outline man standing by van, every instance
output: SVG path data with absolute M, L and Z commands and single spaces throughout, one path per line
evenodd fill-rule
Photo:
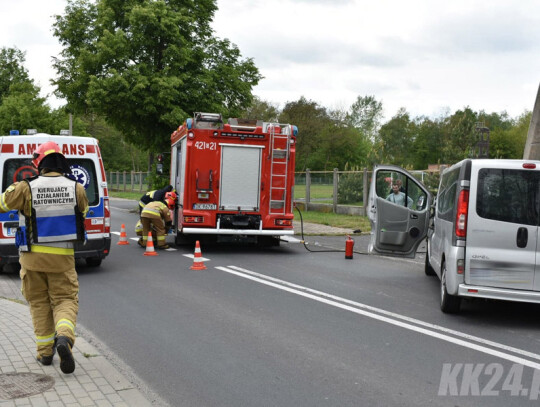
M 56 349 L 60 357 L 60 367 L 63 373 L 68 374 L 74 372 L 75 366 L 72 350 L 75 340 L 75 328 L 78 311 L 78 294 L 79 288 L 74 256 L 74 241 L 84 241 L 84 218 L 88 210 L 88 201 L 84 187 L 79 183 L 63 175 L 71 172 L 68 163 L 56 142 L 49 141 L 40 145 L 34 153 L 32 163 L 39 170 L 39 175 L 11 185 L 0 197 L 0 213 L 18 209 L 20 220 L 15 242 L 19 248 L 21 269 L 22 291 L 30 306 L 37 346 L 37 360 L 44 365 L 51 365 Z
M 392 191 L 389 196 L 385 199 L 387 200 L 401 206 L 405 206 L 405 199 L 406 195 L 405 193 L 400 191 L 401 184 L 401 180 L 399 183 L 396 180 L 392 185 Z M 407 207 L 412 208 L 413 202 L 413 200 L 409 197 L 407 197 Z

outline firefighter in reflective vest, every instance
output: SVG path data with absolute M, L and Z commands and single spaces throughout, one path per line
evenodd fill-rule
M 169 247 L 165 240 L 166 235 L 172 224 L 172 221 L 170 211 L 174 209 L 176 201 L 173 197 L 165 198 L 165 202 L 157 201 L 151 202 L 144 207 L 141 214 L 141 222 L 143 227 L 142 236 L 138 243 L 143 247 L 146 247 L 149 232 L 155 231 L 157 242 L 156 248 L 161 249 L 168 249 Z
M 173 185 L 169 185 L 161 189 L 150 191 L 145 194 L 140 198 L 139 205 L 139 213 L 141 213 L 145 206 L 149 203 L 155 201 L 163 201 L 166 197 L 165 195 L 173 190 Z
M 143 228 L 141 219 L 139 219 L 134 228 L 134 230 L 137 236 L 142 237 L 143 235 Z M 177 195 L 176 192 L 172 191 L 170 192 L 165 193 L 165 200 L 169 198 L 173 199 L 176 203 L 177 199 Z M 155 231 L 156 230 L 152 229 L 152 234 L 154 242 L 156 240 L 156 236 Z M 141 240 L 141 244 L 142 246 L 142 242 Z
M 67 161 L 56 143 L 49 141 L 39 146 L 34 153 L 32 163 L 39 171 L 39 175 L 13 184 L 0 196 L 0 212 L 19 210 L 19 227 L 16 234 L 16 243 L 19 248 L 21 270 L 22 292 L 29 304 L 37 343 L 37 360 L 44 365 L 51 365 L 55 351 L 60 355 L 60 367 L 63 373 L 73 373 L 75 366 L 72 350 L 75 340 L 75 329 L 78 312 L 78 295 L 79 287 L 74 258 L 74 242 L 85 240 L 84 219 L 88 210 L 88 201 L 84 187 L 80 184 L 64 175 L 71 172 Z

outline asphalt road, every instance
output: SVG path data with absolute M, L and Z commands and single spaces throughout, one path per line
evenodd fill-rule
M 130 246 L 117 246 L 118 236 L 114 234 L 112 252 L 99 268 L 79 267 L 80 291 L 80 323 L 102 341 L 161 397 L 173 406 L 510 406 L 537 405 L 540 393 L 540 362 L 539 306 L 489 301 L 464 302 L 462 313 L 456 316 L 445 315 L 439 309 L 438 278 L 424 276 L 422 254 L 412 261 L 356 254 L 353 260 L 345 260 L 343 251 L 344 247 L 344 236 L 306 237 L 311 252 L 298 242 L 282 243 L 280 247 L 263 248 L 247 245 L 223 245 L 201 244 L 207 270 L 191 271 L 193 247 L 187 246 L 161 252 L 155 257 L 146 257 L 132 239 Z M 130 238 L 138 215 L 130 212 L 134 202 L 113 200 L 113 230 L 120 232 L 120 224 L 125 223 Z M 361 253 L 367 246 L 367 237 L 356 237 L 355 249 Z

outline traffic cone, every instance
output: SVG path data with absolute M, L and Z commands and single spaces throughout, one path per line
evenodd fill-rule
M 128 242 L 127 237 L 125 229 L 125 224 L 122 224 L 121 226 L 120 239 L 117 245 L 129 245 L 129 240 Z
M 147 242 L 146 249 L 143 255 L 146 256 L 156 256 L 159 254 L 155 251 L 151 232 L 149 232 Z
M 202 260 L 202 255 L 199 242 L 197 239 L 196 243 L 194 257 L 193 265 L 189 269 L 196 270 L 203 270 L 207 269 Z

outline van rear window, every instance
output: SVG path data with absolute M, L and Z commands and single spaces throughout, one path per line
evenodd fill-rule
M 99 194 L 98 185 L 94 163 L 91 159 L 75 158 L 67 158 L 72 171 L 72 176 L 85 187 L 90 206 L 95 206 L 99 204 Z M 2 183 L 2 193 L 13 183 L 24 179 L 32 177 L 38 174 L 37 170 L 33 166 L 30 158 L 26 159 L 9 159 L 5 161 L 3 170 Z
M 504 169 L 483 169 L 479 170 L 477 201 L 476 208 L 478 215 L 484 218 L 506 222 L 530 225 L 534 226 L 538 225 L 539 215 L 539 199 L 540 173 L 531 171 Z

